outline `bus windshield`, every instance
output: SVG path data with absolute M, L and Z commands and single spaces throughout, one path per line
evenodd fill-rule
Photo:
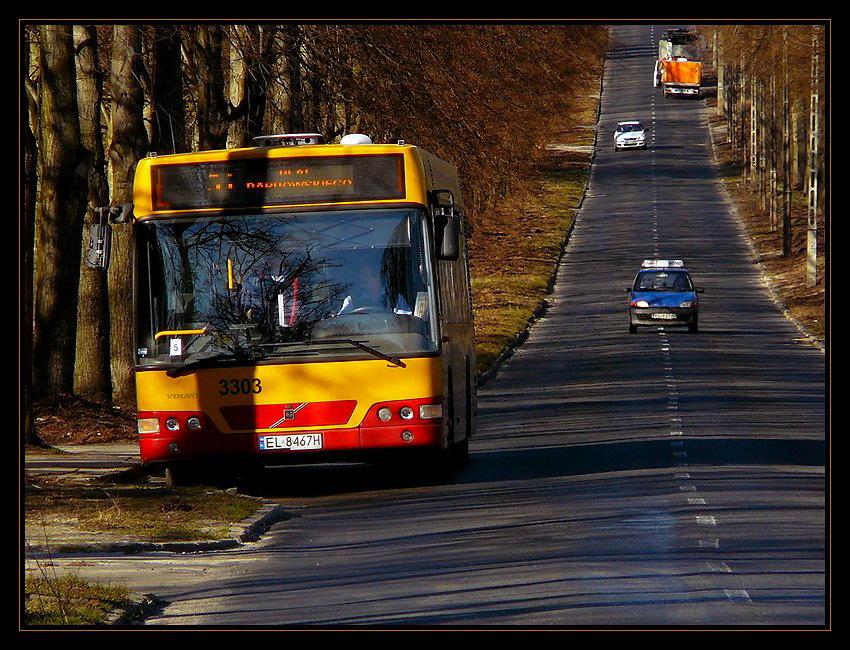
M 429 353 L 437 349 L 435 300 L 427 223 L 424 213 L 417 209 L 361 210 L 265 214 L 186 219 L 160 219 L 143 224 L 138 232 L 137 359 L 139 366 L 178 366 L 225 359 L 275 360 L 356 359 Z

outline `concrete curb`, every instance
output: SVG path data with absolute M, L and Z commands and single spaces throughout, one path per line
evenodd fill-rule
M 228 549 L 233 548 L 257 541 L 275 523 L 289 519 L 293 516 L 281 507 L 264 501 L 264 505 L 258 512 L 234 526 L 236 536 L 232 539 L 202 542 L 152 543 L 121 543 L 87 547 L 86 552 L 114 552 L 131 553 L 157 551 L 181 553 Z M 155 594 L 133 594 L 128 603 L 109 612 L 101 625 L 112 627 L 137 625 L 153 614 L 163 603 Z
M 130 602 L 123 606 L 110 611 L 105 618 L 102 625 L 109 626 L 124 626 L 131 625 L 148 617 L 158 606 L 160 602 L 155 595 L 151 594 L 132 595 Z
M 231 526 L 229 538 L 214 540 L 182 542 L 140 542 L 128 541 L 97 543 L 71 543 L 63 546 L 54 544 L 34 544 L 27 540 L 27 556 L 35 560 L 101 553 L 112 553 L 133 554 L 147 552 L 165 552 L 178 554 L 235 549 L 258 541 L 276 523 L 288 520 L 296 516 L 275 503 L 262 499 L 256 499 L 261 502 L 260 508 L 250 516 Z M 164 603 L 153 594 L 132 594 L 127 603 L 110 611 L 98 626 L 117 627 L 137 625 L 157 611 Z M 147 473 L 141 464 L 92 477 L 102 481 L 121 483 L 135 482 Z
M 232 538 L 213 540 L 177 542 L 147 542 L 125 541 L 88 544 L 74 544 L 51 546 L 36 544 L 28 544 L 28 553 L 35 557 L 41 556 L 50 557 L 95 553 L 112 553 L 135 554 L 145 552 L 189 553 L 216 550 L 227 550 L 239 547 L 249 543 L 258 541 L 267 530 L 276 523 L 290 519 L 294 516 L 282 507 L 271 502 L 263 501 L 261 508 L 251 516 L 231 527 Z
M 762 284 L 777 309 L 798 331 L 810 343 L 825 354 L 825 343 L 809 331 L 807 327 L 792 314 L 783 301 L 773 284 L 748 231 L 745 223 L 719 174 L 719 166 L 714 138 L 709 117 L 710 107 L 706 106 L 703 109 L 703 117 L 707 130 L 712 153 L 712 162 L 717 174 L 724 199 L 749 250 L 753 263 L 758 269 Z

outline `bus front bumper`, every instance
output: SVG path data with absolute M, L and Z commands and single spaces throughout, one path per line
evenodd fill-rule
M 322 462 L 324 456 L 346 455 L 353 456 L 370 452 L 409 448 L 442 448 L 444 444 L 443 427 L 440 421 L 432 423 L 411 423 L 405 426 L 363 427 L 317 431 L 298 431 L 250 433 L 186 432 L 182 433 L 140 434 L 140 456 L 143 464 L 155 464 L 205 458 L 226 458 L 249 457 L 258 463 L 271 465 L 304 462 Z

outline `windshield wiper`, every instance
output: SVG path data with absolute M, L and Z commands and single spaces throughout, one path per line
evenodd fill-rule
M 384 353 L 376 349 L 351 339 L 321 339 L 316 341 L 310 340 L 309 343 L 315 343 L 319 344 L 330 343 L 345 343 L 350 344 L 371 354 L 379 358 L 387 361 L 399 367 L 405 368 L 406 364 L 398 358 Z
M 255 361 L 264 358 L 263 356 L 252 352 L 244 352 L 240 352 L 216 355 L 206 357 L 190 362 L 178 367 L 170 369 L 166 371 L 167 376 L 172 377 L 177 377 L 187 374 L 192 371 L 205 367 L 211 367 L 216 365 L 220 362 L 229 361 Z
M 374 348 L 351 339 L 308 339 L 308 340 L 293 342 L 273 344 L 265 344 L 263 345 L 278 347 L 301 345 L 318 345 L 343 343 L 352 345 L 369 353 L 376 357 L 389 362 L 400 367 L 405 368 L 406 364 L 398 358 L 384 353 Z

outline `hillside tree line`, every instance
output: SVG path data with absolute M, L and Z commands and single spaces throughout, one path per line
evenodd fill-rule
M 202 23 L 180 24 L 162 22 L 151 24 L 26 24 L 21 27 L 23 142 L 23 312 L 25 325 L 33 324 L 31 345 L 24 334 L 24 413 L 30 415 L 32 400 L 67 393 L 129 409 L 133 406 L 132 269 L 133 231 L 128 224 L 114 228 L 112 262 L 107 273 L 86 269 L 82 261 L 84 224 L 92 222 L 95 207 L 132 201 L 133 175 L 137 161 L 149 152 L 163 154 L 252 145 L 254 136 L 288 132 L 321 132 L 329 143 L 351 132 L 366 133 L 376 142 L 404 141 L 422 146 L 458 166 L 463 181 L 472 238 L 477 219 L 509 192 L 522 191 L 536 154 L 557 122 L 567 122 L 607 46 L 607 28 L 601 25 L 391 24 Z M 29 417 L 25 429 L 28 439 L 35 436 Z

